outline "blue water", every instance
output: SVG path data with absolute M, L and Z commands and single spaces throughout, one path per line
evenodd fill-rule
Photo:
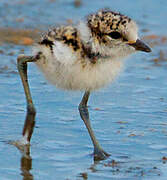
M 30 64 L 28 74 L 33 98 L 37 111 L 36 124 L 31 143 L 31 152 L 29 157 L 23 157 L 21 153 L 14 147 L 6 143 L 8 140 L 15 140 L 20 138 L 26 112 L 26 104 L 22 84 L 16 68 L 16 58 L 24 48 L 25 54 L 29 54 L 30 50 L 29 47 L 7 44 L 2 44 L 0 48 L 4 53 L 0 55 L 0 155 L 0 179 L 5 180 L 33 179 L 38 180 L 72 179 L 106 180 L 110 179 L 129 180 L 167 180 L 167 165 L 165 161 L 162 161 L 162 157 L 167 156 L 167 83 L 166 79 L 167 67 L 166 60 L 155 64 L 153 59 L 158 58 L 160 50 L 166 52 L 167 48 L 166 44 L 159 45 L 153 47 L 153 52 L 149 54 L 141 53 L 134 55 L 127 61 L 125 70 L 117 81 L 109 87 L 98 91 L 91 94 L 89 105 L 91 119 L 96 135 L 104 149 L 111 154 L 111 157 L 104 161 L 95 164 L 91 155 L 93 148 L 86 129 L 79 115 L 77 107 L 81 99 L 83 93 L 79 92 L 66 92 L 59 90 L 48 84 L 34 64 Z M 166 19 L 167 13 L 167 2 L 163 0 L 156 1 L 152 0 L 138 0 L 134 1 L 128 0 L 126 2 L 122 0 L 113 1 L 109 0 L 97 0 L 91 1 L 85 0 L 80 7 L 76 8 L 72 0 L 57 0 L 52 2 L 49 0 L 44 1 L 36 0 L 23 1 L 17 0 L 9 1 L 1 0 L 0 5 L 0 22 L 2 27 L 37 28 L 45 29 L 54 24 L 64 23 L 67 19 L 71 19 L 75 22 L 89 13 L 101 8 L 108 7 L 128 15 L 138 22 L 141 36 L 154 34 L 166 36 L 167 23 Z M 16 22 L 16 18 L 24 18 L 24 22 Z M 113 160 L 117 161 L 116 165 L 111 164 Z M 149 32 L 142 32 L 145 28 Z M 12 51 L 14 55 L 9 55 Z

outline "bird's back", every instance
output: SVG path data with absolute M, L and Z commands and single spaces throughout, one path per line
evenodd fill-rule
M 72 49 L 70 50 L 73 52 L 77 52 L 77 53 L 82 51 L 82 44 L 81 40 L 79 36 L 79 34 L 76 27 L 70 26 L 60 26 L 62 27 L 57 27 L 50 30 L 44 35 L 39 43 L 40 45 L 49 46 L 51 53 L 53 53 L 53 46 L 56 40 L 60 42 L 66 46 L 67 46 Z

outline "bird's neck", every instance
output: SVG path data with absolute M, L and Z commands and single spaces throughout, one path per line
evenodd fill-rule
M 96 63 L 99 58 L 105 59 L 109 57 L 105 54 L 99 51 L 99 49 L 95 44 L 93 40 L 94 39 L 91 32 L 89 27 L 88 26 L 86 22 L 80 21 L 77 27 L 77 28 L 80 35 L 80 38 L 82 43 L 82 47 L 84 55 L 85 56 L 94 64 Z

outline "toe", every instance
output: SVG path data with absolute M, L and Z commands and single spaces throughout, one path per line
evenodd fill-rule
M 95 150 L 94 148 L 94 160 L 96 161 L 108 159 L 107 158 L 111 155 L 109 154 L 102 149 L 100 149 L 96 148 Z

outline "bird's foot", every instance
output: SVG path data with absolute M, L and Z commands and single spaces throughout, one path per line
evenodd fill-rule
M 108 159 L 107 158 L 111 155 L 106 152 L 101 148 L 94 148 L 94 160 L 97 161 Z

